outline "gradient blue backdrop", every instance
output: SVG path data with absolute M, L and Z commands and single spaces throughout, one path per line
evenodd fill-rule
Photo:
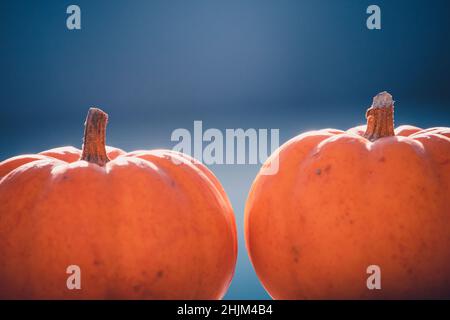
M 194 120 L 202 120 L 204 128 L 279 128 L 282 142 L 306 130 L 328 127 L 347 128 L 364 122 L 364 113 L 373 95 L 382 90 L 390 90 L 396 101 L 396 124 L 412 124 L 424 127 L 440 125 L 449 126 L 450 104 L 450 1 L 314 0 L 302 1 L 278 0 L 100 1 L 10 1 L 0 3 L 0 107 L 0 159 L 23 153 L 31 153 L 62 145 L 80 146 L 85 114 L 89 106 L 98 105 L 110 113 L 107 143 L 129 150 L 148 148 L 171 148 L 174 144 L 169 137 L 175 128 L 192 129 Z M 222 182 L 234 206 L 239 232 L 239 258 L 235 277 L 226 298 L 260 299 L 269 298 L 259 283 L 246 254 L 243 236 L 243 213 L 246 196 L 259 165 L 216 165 L 210 167 Z M 366 7 L 376 3 L 382 8 L 382 31 L 369 31 L 366 27 Z M 79 4 L 82 12 L 82 31 L 69 31 L 66 27 L 66 7 L 71 4 Z

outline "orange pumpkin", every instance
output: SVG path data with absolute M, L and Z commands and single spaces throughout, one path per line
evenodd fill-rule
M 188 156 L 168 150 L 138 151 L 127 153 L 117 148 L 105 147 L 105 134 L 107 115 L 99 109 L 90 108 L 86 122 L 83 151 L 68 147 L 54 149 L 35 155 L 28 155 L 11 158 L 0 163 L 0 298 L 54 299 L 219 299 L 224 295 L 231 281 L 237 256 L 236 229 L 232 207 L 220 183 L 206 167 Z M 65 272 L 70 265 L 79 266 L 81 271 L 81 289 L 69 290 L 66 281 L 72 275 Z
M 269 158 L 254 181 L 246 204 L 245 221 L 246 245 L 257 275 L 270 295 L 277 299 L 297 299 L 450 298 L 450 129 L 441 127 L 424 130 L 410 126 L 402 126 L 393 131 L 393 99 L 387 92 L 375 96 L 372 106 L 366 113 L 367 126 L 354 128 L 347 131 L 328 129 L 304 133 L 285 143 Z M 265 175 L 265 170 L 274 161 L 279 161 L 279 171 L 273 175 Z M 381 289 L 374 289 L 366 284 L 373 274 L 380 280 Z M 366 272 L 371 265 L 379 266 L 379 273 Z

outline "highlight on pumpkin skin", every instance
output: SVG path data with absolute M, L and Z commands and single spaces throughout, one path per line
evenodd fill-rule
M 19 167 L 30 162 L 48 159 L 48 157 L 41 155 L 25 154 L 27 155 L 16 156 L 5 160 L 1 162 L 0 163 L 0 179 L 5 176 L 10 172 Z
M 74 147 L 70 146 L 65 146 L 67 147 L 59 147 L 47 150 L 39 153 L 39 154 L 58 159 L 68 162 L 74 162 L 80 160 L 81 155 L 81 151 L 78 149 Z

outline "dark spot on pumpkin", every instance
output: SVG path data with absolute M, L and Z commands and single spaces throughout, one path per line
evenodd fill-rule
M 316 175 L 321 175 L 321 169 L 319 168 L 317 169 L 316 170 Z
M 425 251 L 426 250 L 427 250 L 429 246 L 428 245 L 426 241 L 422 240 L 421 239 L 420 246 L 421 250 Z
M 148 289 L 146 289 L 142 292 L 141 296 L 146 299 L 151 299 L 155 297 L 155 296 L 154 292 Z
M 98 266 L 102 265 L 102 261 L 98 259 L 95 259 L 93 262 L 94 265 L 97 266 Z
M 385 162 L 386 160 L 384 156 L 380 158 L 377 160 L 380 162 Z
M 300 225 L 301 224 L 305 224 L 306 222 L 306 217 L 304 215 L 300 215 L 299 218 Z
M 354 220 L 350 219 L 349 222 L 349 224 L 353 225 L 354 224 Z
M 66 180 L 70 178 L 66 175 L 63 175 L 62 180 Z
M 174 180 L 171 180 L 170 183 L 171 187 L 175 187 L 175 183 L 176 184 Z
M 105 299 L 108 300 L 114 300 L 119 299 L 119 296 L 116 290 L 112 288 L 107 288 L 105 291 Z
M 137 293 L 137 292 L 141 291 L 142 287 L 142 285 L 137 285 L 133 286 L 133 291 Z
M 291 250 L 293 257 L 293 261 L 296 263 L 298 263 L 299 259 L 299 255 L 300 253 L 298 247 L 294 246 L 293 247 L 292 245 Z
M 156 277 L 159 278 L 163 277 L 164 273 L 164 271 L 163 270 L 159 270 L 156 274 Z
M 328 173 L 329 173 L 331 169 L 331 165 L 329 163 L 324 169 L 325 172 Z

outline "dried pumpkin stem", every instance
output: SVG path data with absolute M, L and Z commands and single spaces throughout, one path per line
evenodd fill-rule
M 98 165 L 103 166 L 110 161 L 106 153 L 106 128 L 108 119 L 108 115 L 103 111 L 97 108 L 90 108 L 87 115 L 85 126 L 83 145 L 82 155 L 80 160 L 84 160 Z
M 386 92 L 381 92 L 373 98 L 373 102 L 371 107 L 366 111 L 367 126 L 364 137 L 371 141 L 374 141 L 380 138 L 395 135 L 394 130 L 394 102 L 391 95 Z

